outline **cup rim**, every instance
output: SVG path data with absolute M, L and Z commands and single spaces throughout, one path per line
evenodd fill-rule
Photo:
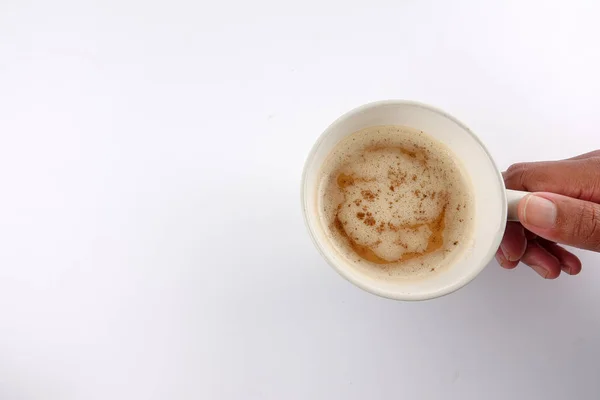
M 368 109 L 391 105 L 398 106 L 413 106 L 420 107 L 439 114 L 457 124 L 475 140 L 483 150 L 494 168 L 498 183 L 501 187 L 503 195 L 501 199 L 502 204 L 501 219 L 505 224 L 507 220 L 507 203 L 506 190 L 501 172 L 498 167 L 488 149 L 479 137 L 474 133 L 463 123 L 453 116 L 438 108 L 424 103 L 409 100 L 390 99 L 367 103 L 352 109 L 336 119 L 321 133 L 311 149 L 305 161 L 301 181 L 301 197 L 302 211 L 304 222 L 313 243 L 321 255 L 332 268 L 345 279 L 365 291 L 383 298 L 406 301 L 419 301 L 432 299 L 448 295 L 463 287 L 477 277 L 493 258 L 501 242 L 505 229 L 500 229 L 496 235 L 486 257 L 482 260 L 481 264 L 471 270 L 460 279 L 444 287 L 434 291 L 423 293 L 402 293 L 381 290 L 366 283 L 365 280 L 357 279 L 355 275 L 347 273 L 344 268 L 339 266 L 327 253 L 320 242 L 315 236 L 307 214 L 307 200 L 306 196 L 307 186 L 307 174 L 318 149 L 333 127 L 342 121 L 356 114 Z

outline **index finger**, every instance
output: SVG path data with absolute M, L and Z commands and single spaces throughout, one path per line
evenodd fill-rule
M 558 161 L 520 163 L 511 165 L 503 175 L 506 187 L 510 189 L 534 192 L 550 192 L 597 203 L 600 202 L 600 157 L 591 156 L 588 158 L 574 159 Z

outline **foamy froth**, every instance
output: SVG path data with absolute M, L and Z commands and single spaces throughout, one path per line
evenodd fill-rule
M 338 143 L 323 165 L 319 198 L 322 221 L 333 244 L 344 255 L 355 262 L 359 267 L 396 276 L 412 277 L 425 276 L 449 265 L 466 246 L 471 237 L 473 212 L 470 184 L 459 163 L 447 147 L 421 131 L 399 126 L 381 126 L 366 129 L 355 133 Z

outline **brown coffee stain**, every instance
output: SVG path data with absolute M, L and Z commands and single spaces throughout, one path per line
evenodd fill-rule
M 349 186 L 351 186 L 355 184 L 355 180 L 354 179 L 351 175 L 347 175 L 343 173 L 340 173 L 337 178 L 337 184 L 340 189 L 343 189 Z
M 432 233 L 431 234 L 426 249 L 421 252 L 405 252 L 400 258 L 393 260 L 387 260 L 380 257 L 368 246 L 358 244 L 348 236 L 338 216 L 335 217 L 335 226 L 339 233 L 347 239 L 352 249 L 362 258 L 376 264 L 388 264 L 402 262 L 417 258 L 439 250 L 443 245 L 443 234 L 445 226 L 445 213 L 446 209 L 445 206 L 441 213 L 434 221 L 427 223 L 402 226 L 396 229 L 418 229 L 427 225 Z M 398 244 L 406 248 L 406 245 L 399 240 Z
M 393 261 L 389 261 L 386 263 L 399 262 L 403 262 L 432 253 L 442 248 L 444 242 L 443 240 L 445 225 L 446 206 L 445 205 L 441 212 L 436 219 L 429 223 L 417 224 L 409 226 L 403 229 L 417 229 L 427 225 L 431 232 L 426 249 L 421 252 L 409 252 L 405 253 L 398 259 Z
M 362 258 L 368 261 L 372 262 L 376 264 L 387 264 L 391 262 L 378 256 L 370 247 L 358 244 L 354 240 L 349 237 L 344 229 L 342 224 L 337 214 L 333 222 L 335 227 L 341 235 L 347 239 L 352 249 Z
M 447 205 L 445 205 L 440 213 L 435 220 L 425 223 L 398 226 L 388 223 L 390 228 L 396 232 L 400 230 L 416 230 L 421 228 L 427 226 L 431 232 L 426 249 L 421 252 L 406 252 L 400 258 L 393 260 L 387 260 L 380 257 L 368 246 L 362 245 L 357 243 L 347 234 L 337 212 L 334 221 L 334 225 L 340 234 L 347 239 L 352 249 L 362 258 L 376 264 L 388 264 L 402 262 L 427 255 L 438 250 L 443 246 L 444 240 L 445 218 Z M 405 248 L 406 244 L 402 243 L 401 238 L 395 243 Z
M 364 200 L 366 200 L 370 202 L 374 202 L 374 201 L 378 196 L 375 194 L 370 190 L 363 190 L 362 189 L 361 194 Z
M 426 149 L 419 146 L 409 147 L 397 146 L 393 146 L 379 145 L 377 146 L 368 147 L 364 152 L 373 152 L 383 150 L 387 151 L 392 150 L 396 151 L 403 155 L 407 156 L 412 159 L 417 161 L 421 164 L 425 166 L 430 157 L 428 152 Z
M 340 173 L 337 178 L 337 184 L 340 189 L 344 189 L 350 186 L 354 185 L 358 182 L 372 182 L 376 180 L 375 178 L 371 178 L 357 177 L 343 173 Z

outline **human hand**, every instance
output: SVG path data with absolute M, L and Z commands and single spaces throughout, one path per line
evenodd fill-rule
M 593 251 L 600 252 L 600 149 L 570 159 L 558 161 L 513 164 L 503 174 L 506 187 L 510 189 L 532 192 L 520 201 L 518 208 L 519 222 L 508 222 L 501 245 L 496 254 L 496 258 L 503 268 L 514 269 L 521 261 L 528 265 L 544 278 L 551 279 L 557 278 L 563 270 L 566 274 L 575 275 L 581 271 L 581 262 L 577 257 L 558 244 L 563 244 Z

